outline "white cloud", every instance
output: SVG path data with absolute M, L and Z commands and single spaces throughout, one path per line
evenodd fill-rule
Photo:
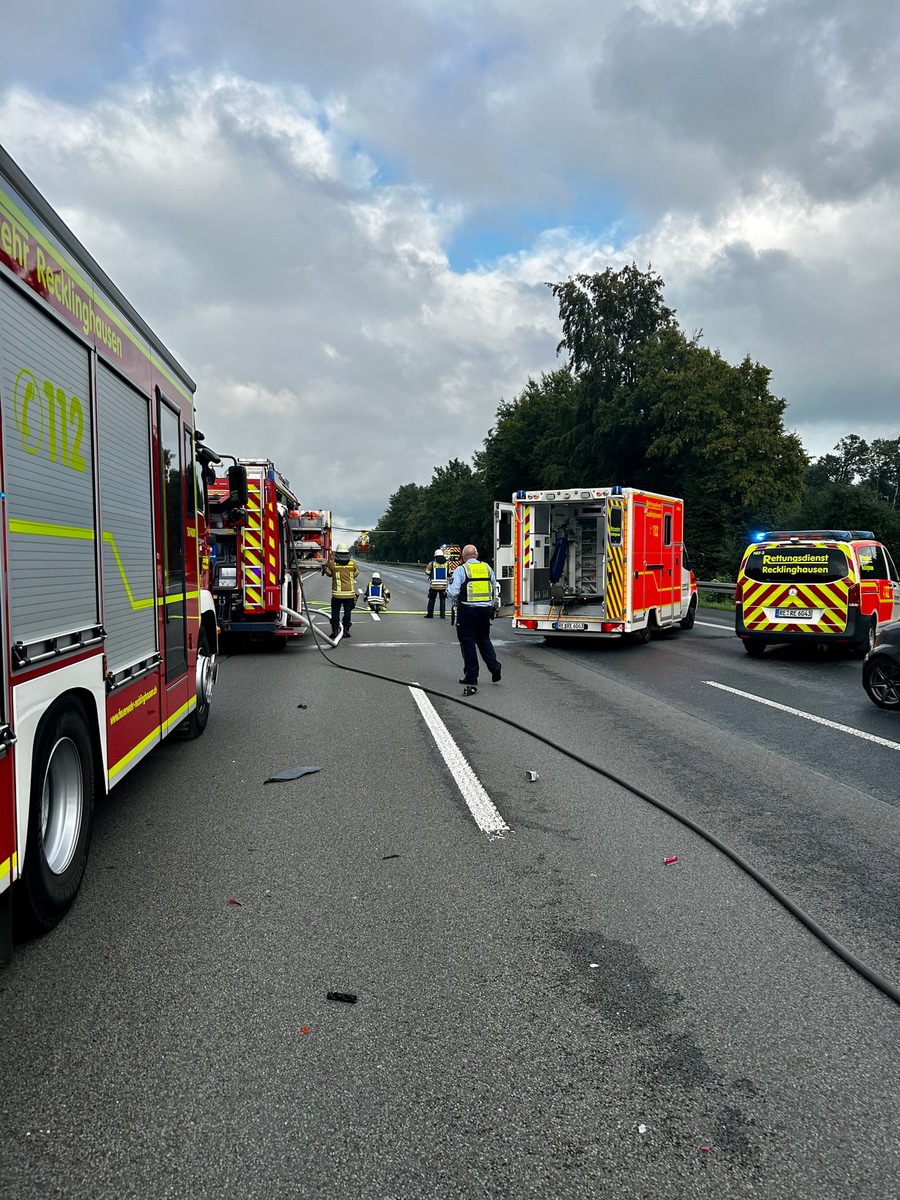
M 434 466 L 477 450 L 501 398 L 512 398 L 530 375 L 554 368 L 559 329 L 547 282 L 635 260 L 659 269 L 681 321 L 734 361 L 748 353 L 773 369 L 773 389 L 790 400 L 788 420 L 818 452 L 848 431 L 900 433 L 894 346 L 900 238 L 896 167 L 884 121 L 893 93 L 878 35 L 889 45 L 893 27 L 882 0 L 874 0 L 875 16 L 854 26 L 830 0 L 823 16 L 786 0 L 784 29 L 761 37 L 763 4 L 730 0 L 628 3 L 547 5 L 536 0 L 497 0 L 491 5 L 405 0 L 386 11 L 344 2 L 303 12 L 284 0 L 263 0 L 254 7 L 201 0 L 191 6 L 162 3 L 145 10 L 139 36 L 145 61 L 125 57 L 122 79 L 106 77 L 90 92 L 87 73 L 46 94 L 31 75 L 0 90 L 0 119 L 8 148 L 198 382 L 198 419 L 211 444 L 228 453 L 273 455 L 307 503 L 331 506 L 371 523 L 400 483 L 427 480 Z M 478 268 L 453 269 L 453 242 L 488 218 L 507 235 L 504 254 L 492 255 L 488 238 Z M 740 112 L 706 111 L 699 82 L 721 98 L 732 79 L 744 80 Z M 88 25 L 113 12 L 98 1 L 84 12 Z M 760 62 L 778 67 L 771 80 L 755 78 Z

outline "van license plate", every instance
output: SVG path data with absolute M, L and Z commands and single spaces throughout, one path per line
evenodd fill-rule
M 553 623 L 553 628 L 558 630 L 579 631 L 586 631 L 588 627 L 587 623 L 557 621 Z
M 812 621 L 814 614 L 813 610 L 797 608 L 776 608 L 775 613 L 776 619 L 802 621 Z

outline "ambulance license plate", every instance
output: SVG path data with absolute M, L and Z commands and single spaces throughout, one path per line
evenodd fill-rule
M 775 613 L 776 619 L 803 621 L 811 621 L 814 616 L 813 610 L 797 608 L 776 608 Z
M 586 631 L 588 627 L 587 623 L 573 622 L 558 621 L 553 623 L 553 628 L 558 630 L 577 631 Z

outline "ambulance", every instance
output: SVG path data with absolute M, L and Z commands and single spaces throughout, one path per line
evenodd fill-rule
M 511 502 L 494 502 L 494 568 L 499 590 L 500 613 L 511 616 L 514 633 L 557 638 L 629 638 L 643 643 L 660 630 L 693 628 L 697 606 L 697 587 L 683 543 L 684 504 L 681 499 L 630 487 L 610 486 L 515 492 Z
M 749 656 L 762 656 L 767 645 L 809 642 L 847 648 L 862 657 L 873 648 L 878 631 L 891 621 L 900 619 L 900 575 L 886 547 L 868 530 L 815 529 L 788 531 L 771 531 L 758 534 L 743 555 L 736 586 L 736 632 Z

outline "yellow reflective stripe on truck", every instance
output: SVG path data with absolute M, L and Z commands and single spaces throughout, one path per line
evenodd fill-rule
M 63 538 L 73 540 L 95 541 L 94 529 L 13 519 L 9 521 L 9 532 L 30 536 Z M 196 599 L 200 592 L 178 593 L 157 599 L 151 598 L 135 600 L 113 534 L 109 532 L 103 532 L 102 539 L 112 550 L 119 574 L 130 605 L 133 611 L 139 611 L 159 605 L 166 605 L 189 599 Z

